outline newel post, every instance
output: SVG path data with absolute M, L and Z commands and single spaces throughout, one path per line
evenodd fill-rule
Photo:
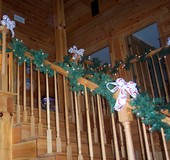
M 127 107 L 126 103 L 125 105 L 118 113 L 119 120 L 122 124 L 124 127 L 125 136 L 126 140 L 126 144 L 128 159 L 131 160 L 135 160 L 135 157 L 133 144 L 131 130 L 130 124 L 132 120 L 133 122 L 133 117 L 131 111 L 131 109 Z
M 8 83 L 7 68 L 7 64 L 6 45 L 6 35 L 8 31 L 5 26 L 0 26 L 0 30 L 2 34 L 2 52 L 1 56 L 2 56 L 1 68 L 0 79 L 0 159 L 8 160 L 12 160 L 12 135 L 13 113 L 13 104 L 14 106 L 13 98 L 14 94 L 9 92 L 8 91 Z
M 6 47 L 6 36 L 8 31 L 6 27 L 5 26 L 1 26 L 2 40 L 2 56 L 1 61 L 2 59 L 1 63 L 1 67 L 0 80 L 0 90 L 8 91 L 7 90 L 7 84 L 8 80 L 7 73 L 7 62 Z

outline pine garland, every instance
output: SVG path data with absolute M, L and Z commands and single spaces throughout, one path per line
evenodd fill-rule
M 99 85 L 99 87 L 95 89 L 92 93 L 101 95 L 106 98 L 111 108 L 112 113 L 114 110 L 115 100 L 112 93 L 106 88 L 106 83 L 113 81 L 109 75 L 117 73 L 120 66 L 124 65 L 125 69 L 129 69 L 130 65 L 130 61 L 135 58 L 139 61 L 143 61 L 147 60 L 147 54 L 146 52 L 138 57 L 133 55 L 126 58 L 125 62 L 121 61 L 116 61 L 114 67 L 110 67 L 108 63 L 101 66 L 101 62 L 97 58 L 93 58 L 91 64 L 86 66 L 86 69 L 84 69 L 83 64 L 87 58 L 81 59 L 83 60 L 77 63 L 71 61 L 71 57 L 67 55 L 64 59 L 64 62 L 60 62 L 58 65 L 67 71 L 68 71 L 68 78 L 70 82 L 71 90 L 78 92 L 84 92 L 84 86 L 78 83 L 78 78 L 84 77 L 95 83 Z M 131 105 L 134 106 L 133 112 L 138 117 L 142 118 L 142 122 L 146 124 L 151 126 L 150 131 L 160 130 L 162 127 L 164 130 L 166 139 L 170 140 L 170 128 L 168 124 L 162 121 L 166 115 L 160 114 L 161 110 L 170 109 L 170 104 L 165 104 L 162 98 L 152 99 L 149 95 L 145 93 L 140 93 L 136 99 L 131 100 Z M 25 56 L 25 52 L 30 52 L 34 58 L 33 63 L 35 66 L 35 70 L 39 69 L 44 74 L 48 73 L 50 77 L 53 76 L 54 72 L 50 67 L 44 64 L 44 61 L 48 58 L 48 54 L 43 52 L 42 50 L 37 51 L 35 50 L 29 50 L 22 42 L 17 39 L 12 39 L 10 45 L 14 54 L 14 58 L 17 59 L 19 64 L 22 65 L 24 61 L 29 65 L 31 60 Z M 168 48 L 164 48 L 156 54 L 159 57 L 167 56 L 170 52 L 170 47 L 166 47 Z

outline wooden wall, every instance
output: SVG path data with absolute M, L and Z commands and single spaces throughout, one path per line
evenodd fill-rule
M 68 46 L 70 46 L 73 44 L 77 44 L 77 46 L 85 48 L 86 54 L 90 54 L 97 50 L 101 49 L 105 46 L 109 46 L 111 51 L 111 58 L 112 60 L 124 58 L 126 52 L 125 37 L 130 34 L 152 23 L 157 22 L 158 24 L 160 34 L 162 43 L 162 45 L 165 45 L 165 42 L 168 36 L 170 36 L 170 0 L 153 0 L 149 1 L 145 0 L 139 1 L 141 0 L 122 0 L 112 1 L 114 0 L 105 1 L 99 0 L 99 5 L 100 11 L 99 15 L 92 18 L 91 13 L 90 6 L 85 5 L 80 2 L 74 1 L 74 3 L 66 5 L 71 2 L 68 0 L 65 6 L 67 34 Z M 83 4 L 85 9 L 82 11 Z M 71 14 L 73 16 L 68 16 Z
M 67 40 L 68 48 L 74 44 L 81 48 L 83 48 L 86 50 L 86 54 L 90 54 L 106 46 L 110 46 L 111 58 L 113 62 L 116 59 L 121 59 L 125 57 L 126 50 L 125 37 L 133 32 L 138 30 L 154 22 L 157 22 L 159 29 L 161 37 L 162 45 L 165 45 L 165 42 L 168 36 L 170 36 L 170 0 L 150 0 L 149 2 L 146 0 L 109 0 L 105 1 L 101 0 L 98 0 L 99 4 L 99 13 L 96 17 L 92 17 L 90 4 L 92 0 L 63 0 L 65 9 L 66 24 Z M 25 18 L 26 23 L 22 24 L 17 22 L 17 26 L 15 30 L 16 34 L 16 37 L 23 40 L 30 48 L 37 49 L 42 49 L 50 54 L 50 59 L 54 60 L 55 56 L 55 40 L 54 31 L 53 2 L 54 0 L 36 0 L 32 1 L 26 0 L 17 0 L 13 1 L 7 0 L 2 0 L 2 14 L 8 14 L 12 20 L 14 13 Z

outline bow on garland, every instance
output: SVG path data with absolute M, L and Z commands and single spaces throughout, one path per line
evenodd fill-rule
M 115 81 L 117 82 L 108 82 L 106 85 L 107 89 L 111 92 L 114 93 L 119 89 L 120 91 L 114 107 L 115 110 L 120 111 L 125 104 L 126 102 L 127 96 L 127 92 L 134 98 L 136 98 L 136 96 L 138 93 L 138 91 L 136 87 L 136 83 L 132 82 L 134 81 L 129 81 L 127 84 L 123 78 L 119 78 Z M 109 85 L 113 85 L 117 86 L 112 89 L 109 88 Z
M 74 60 L 81 60 L 81 55 L 82 57 L 85 51 L 84 49 L 79 49 L 78 51 L 78 49 L 75 45 L 69 49 L 68 52 L 74 54 L 72 58 Z
M 6 15 L 5 14 L 2 18 L 2 20 L 0 22 L 2 25 L 8 27 L 6 28 L 10 30 L 12 34 L 12 38 L 13 38 L 15 34 L 13 29 L 14 29 L 16 25 L 15 26 L 15 21 L 11 21 L 9 17 Z

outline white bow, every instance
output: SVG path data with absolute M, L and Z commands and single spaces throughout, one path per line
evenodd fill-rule
M 116 103 L 114 107 L 115 110 L 120 111 L 125 104 L 126 102 L 127 96 L 127 92 L 134 98 L 136 98 L 136 96 L 138 93 L 138 91 L 136 87 L 136 83 L 135 83 L 132 81 L 127 82 L 129 83 L 125 82 L 126 81 L 122 78 L 119 78 L 115 81 L 117 82 L 110 82 L 106 84 L 107 89 L 113 93 L 114 93 L 119 89 L 120 91 L 118 97 L 116 101 Z M 112 89 L 109 88 L 109 85 L 113 85 L 117 86 Z
M 85 51 L 86 50 L 82 49 L 77 50 L 79 49 L 75 46 L 74 46 L 72 47 L 68 50 L 69 53 L 73 53 L 75 55 L 71 58 L 75 60 L 78 58 L 79 55 L 81 59 L 81 55 L 82 57 Z
M 12 35 L 13 38 L 15 34 L 13 29 L 14 29 L 16 25 L 15 26 L 15 21 L 11 21 L 9 17 L 6 15 L 5 14 L 2 18 L 2 20 L 0 22 L 1 24 L 7 27 L 7 29 L 9 29 L 11 31 Z
M 167 46 L 170 46 L 170 37 L 168 37 L 167 42 Z

